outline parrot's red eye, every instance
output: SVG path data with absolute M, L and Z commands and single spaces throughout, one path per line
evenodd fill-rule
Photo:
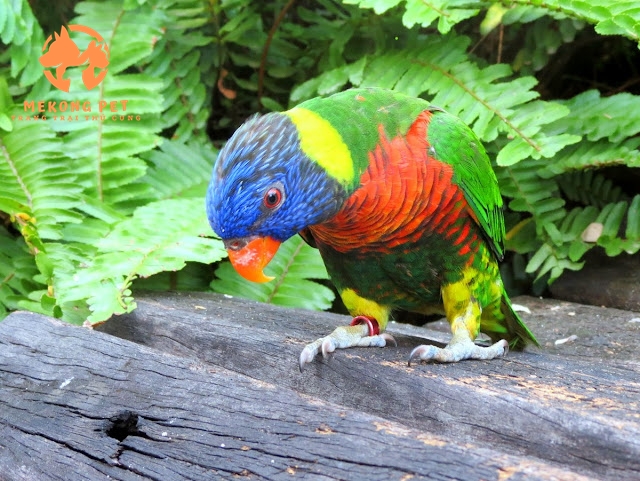
M 265 194 L 263 200 L 265 206 L 270 209 L 274 209 L 281 204 L 283 197 L 282 191 L 275 187 L 271 187 Z

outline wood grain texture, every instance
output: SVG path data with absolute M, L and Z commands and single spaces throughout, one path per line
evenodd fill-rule
M 393 325 L 399 348 L 345 350 L 336 353 L 330 362 L 316 362 L 301 374 L 297 368 L 297 356 L 305 343 L 348 321 L 344 316 L 278 308 L 220 296 L 183 294 L 142 297 L 134 314 L 114 318 L 98 332 L 68 325 L 32 313 L 14 313 L 0 324 L 0 480 L 67 479 L 177 480 L 188 479 L 469 479 L 640 479 L 640 360 L 600 355 L 607 343 L 590 342 L 582 333 L 575 342 L 556 346 L 553 342 L 562 331 L 537 329 L 541 323 L 577 317 L 576 309 L 596 309 L 557 303 L 559 307 L 534 299 L 516 300 L 531 307 L 532 315 L 524 315 L 545 348 L 536 352 L 511 353 L 501 361 L 406 365 L 409 349 L 426 340 L 419 335 L 446 341 L 446 336 L 432 329 Z M 623 311 L 580 311 L 583 323 L 598 319 L 594 314 L 618 319 L 622 333 L 609 333 L 618 345 L 623 339 L 630 347 L 638 338 L 632 315 Z

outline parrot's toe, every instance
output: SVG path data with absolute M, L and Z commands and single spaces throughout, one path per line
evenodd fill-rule
M 317 347 L 314 349 L 311 344 L 303 349 L 300 355 L 299 359 L 299 363 L 300 373 L 304 370 L 305 365 L 312 362 L 314 358 L 318 351 Z
M 336 348 L 336 344 L 334 340 L 330 337 L 329 336 L 325 338 L 324 339 L 321 345 L 321 350 L 323 358 L 328 359 L 330 359 L 331 355 L 335 350 Z
M 374 336 L 383 338 L 384 342 L 385 343 L 378 347 L 383 347 L 390 343 L 395 347 L 397 347 L 397 342 L 394 337 L 390 334 L 386 333 L 383 333 L 378 336 Z
M 383 333 L 371 336 L 367 335 L 369 331 L 367 326 L 361 324 L 352 326 L 342 326 L 337 328 L 330 334 L 307 345 L 300 354 L 299 363 L 300 370 L 303 371 L 306 364 L 311 363 L 318 353 L 322 353 L 323 358 L 328 360 L 336 349 L 341 349 L 351 347 L 385 347 L 388 343 L 397 346 L 397 343 L 392 335 L 387 333 Z
M 408 363 L 410 366 L 412 361 L 416 360 L 435 361 L 446 363 L 457 362 L 461 360 L 470 359 L 488 360 L 503 356 L 507 354 L 509 349 L 507 340 L 501 340 L 488 347 L 477 346 L 470 339 L 450 344 L 444 348 L 439 348 L 432 345 L 422 345 L 417 347 L 411 352 Z

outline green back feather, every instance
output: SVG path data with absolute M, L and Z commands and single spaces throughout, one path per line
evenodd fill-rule
M 503 203 L 498 186 L 496 177 L 486 152 L 480 141 L 469 127 L 456 117 L 443 111 L 435 111 L 428 128 L 428 139 L 431 145 L 435 150 L 437 160 L 452 165 L 454 173 L 453 182 L 460 186 L 471 209 L 487 238 L 492 249 L 498 258 L 502 259 L 504 255 L 504 247 L 505 229 L 502 209 Z

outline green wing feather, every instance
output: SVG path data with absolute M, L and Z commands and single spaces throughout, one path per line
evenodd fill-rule
M 505 233 L 504 219 L 502 209 L 503 203 L 498 186 L 497 180 L 489 158 L 479 139 L 467 125 L 456 117 L 441 110 L 433 109 L 433 116 L 429 125 L 427 134 L 430 145 L 435 149 L 437 160 L 450 164 L 453 168 L 454 174 L 453 181 L 462 188 L 466 199 L 479 224 L 482 228 L 494 252 L 500 261 L 503 257 Z

